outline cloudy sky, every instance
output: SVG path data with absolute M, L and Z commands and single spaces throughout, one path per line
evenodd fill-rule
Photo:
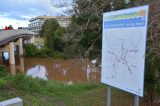
M 43 15 L 51 15 L 56 16 L 60 15 L 65 14 L 64 11 L 67 8 L 65 7 L 61 8 L 57 8 L 53 5 L 56 3 L 58 3 L 59 0 L 4 0 L 0 0 L 0 29 L 5 27 L 6 26 L 11 25 L 16 29 L 18 27 L 24 27 L 28 25 L 28 20 L 33 17 Z M 64 1 L 62 0 L 60 0 L 60 1 Z

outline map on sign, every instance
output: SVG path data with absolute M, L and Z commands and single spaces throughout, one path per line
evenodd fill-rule
M 147 26 L 148 10 L 148 6 L 142 6 L 142 7 L 127 9 L 114 12 L 104 13 L 103 18 L 103 28 L 102 49 L 102 64 L 101 81 L 104 83 L 109 85 L 132 93 L 141 96 L 143 96 L 144 71 L 145 54 L 146 42 L 146 32 Z
M 112 36 L 113 36 L 114 42 L 108 40 L 110 39 L 107 39 L 106 41 L 107 43 L 106 48 L 108 48 L 107 53 L 106 51 L 106 55 L 110 56 L 109 57 L 109 61 L 111 66 L 112 66 L 113 72 L 111 76 L 111 78 L 116 78 L 118 72 L 117 72 L 120 66 L 121 67 L 125 67 L 124 71 L 125 69 L 131 76 L 134 75 L 134 71 L 136 71 L 138 67 L 136 63 L 134 63 L 134 61 L 137 57 L 137 56 L 140 51 L 138 45 L 139 43 L 140 45 L 141 40 L 143 40 L 141 36 L 139 36 L 138 41 L 136 37 L 135 42 L 132 37 L 133 36 L 122 38 L 116 37 L 116 35 L 113 35 L 114 34 L 112 31 Z M 130 33 L 129 35 L 131 35 Z

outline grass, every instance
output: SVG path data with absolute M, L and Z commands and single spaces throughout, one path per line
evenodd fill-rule
M 6 85 L 2 84 L 4 85 L 0 87 L 0 101 L 7 100 L 5 99 L 10 99 L 15 97 L 19 97 L 23 99 L 24 103 L 25 106 L 79 106 L 77 105 L 81 106 L 82 103 L 79 103 L 78 99 L 82 100 L 84 95 L 88 96 L 85 94 L 88 92 L 94 93 L 93 92 L 98 94 L 101 90 L 105 88 L 105 86 L 101 84 L 85 83 L 69 85 L 61 82 L 47 81 L 42 80 L 38 79 L 34 79 L 30 77 L 28 77 L 23 74 L 18 74 L 14 76 L 8 75 L 0 79 L 2 79 L 6 82 L 8 82 L 4 84 Z M 92 104 L 92 101 L 88 101 L 91 102 Z M 94 96 L 93 99 L 95 98 Z M 88 106 L 90 105 L 85 105 Z

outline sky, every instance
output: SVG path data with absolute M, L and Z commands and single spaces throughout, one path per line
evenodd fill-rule
M 53 4 L 58 3 L 60 3 L 57 1 L 64 1 L 62 0 L 0 0 L 0 29 L 4 28 L 6 26 L 12 25 L 14 29 L 17 29 L 19 27 L 24 27 L 28 26 L 29 22 L 28 21 L 29 19 L 34 17 L 37 16 L 45 15 L 52 16 L 67 15 L 63 12 L 68 8 L 66 7 L 58 8 Z

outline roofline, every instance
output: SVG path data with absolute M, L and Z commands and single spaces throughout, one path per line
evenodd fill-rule
M 65 18 L 67 19 L 71 17 L 67 16 L 49 16 L 43 15 L 45 16 L 39 16 L 29 19 L 29 22 L 39 19 L 52 19 Z
M 6 38 L 8 39 L 5 39 L 0 42 L 0 46 L 5 45 L 7 43 L 22 37 L 22 38 L 27 37 L 31 37 L 35 35 L 33 34 L 18 34 L 20 35 L 16 35 Z

